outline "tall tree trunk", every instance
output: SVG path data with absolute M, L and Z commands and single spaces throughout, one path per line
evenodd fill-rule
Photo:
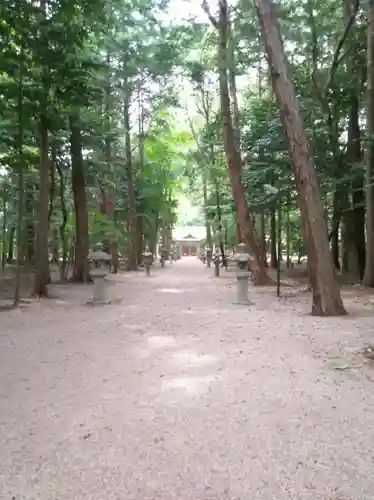
M 19 166 L 18 171 L 18 187 L 17 227 L 16 233 L 17 247 L 17 260 L 16 275 L 14 295 L 14 306 L 18 307 L 21 297 L 21 282 L 22 258 L 23 226 L 24 198 L 24 183 L 25 165 L 23 152 L 24 142 L 24 103 L 23 92 L 24 70 L 24 47 L 22 43 L 21 49 L 18 88 L 18 126 L 17 149 Z
M 142 87 L 144 75 L 142 74 L 139 80 L 138 91 L 138 109 L 139 113 L 138 120 L 138 130 L 139 152 L 139 177 L 140 183 L 143 183 L 144 175 L 145 162 L 144 141 L 145 137 L 144 130 L 144 107 L 143 102 Z M 141 214 L 137 213 L 137 260 L 139 263 L 143 261 L 143 252 L 145 249 L 144 232 L 145 222 L 144 218 Z
M 364 275 L 366 254 L 365 229 L 365 203 L 364 180 L 364 174 L 359 170 L 352 181 L 352 200 L 353 210 L 352 215 L 353 243 L 355 251 L 354 257 L 357 262 L 357 266 L 360 280 L 362 280 Z M 352 96 L 348 133 L 348 138 L 349 148 L 347 148 L 347 154 L 352 162 L 357 163 L 361 162 L 362 158 L 361 147 L 361 136 L 359 122 L 359 101 L 357 96 Z
M 51 150 L 50 173 L 50 190 L 49 199 L 48 220 L 49 226 L 51 226 L 51 222 L 53 218 L 54 205 L 55 191 L 55 175 L 56 153 L 56 148 L 54 139 L 52 139 Z
M 213 247 L 213 243 L 211 227 L 209 217 L 208 205 L 207 186 L 206 173 L 204 172 L 202 173 L 203 187 L 203 192 L 204 214 L 204 221 L 206 232 L 206 241 L 207 247 L 211 248 Z
M 137 222 L 137 262 L 140 263 L 143 261 L 143 228 L 142 230 L 143 221 L 141 217 L 138 217 Z
M 88 255 L 89 251 L 88 214 L 87 205 L 86 188 L 82 150 L 82 143 L 79 112 L 74 110 L 70 117 L 70 148 L 72 172 L 72 186 L 74 202 L 75 216 L 75 237 L 74 266 L 72 275 L 70 281 L 78 283 L 86 283 L 90 282 Z
M 348 232 L 351 238 L 349 242 L 350 252 L 350 256 L 349 260 L 353 262 L 353 268 L 349 271 L 355 271 L 355 281 L 363 279 L 365 264 L 365 254 L 366 250 L 365 233 L 365 203 L 364 180 L 364 173 L 356 167 L 352 181 L 352 211 L 346 221 L 349 225 Z M 355 24 L 350 30 L 351 42 L 353 49 L 348 57 L 347 66 L 351 79 L 349 89 L 349 98 L 350 104 L 348 120 L 347 157 L 348 162 L 354 166 L 361 163 L 362 159 L 361 144 L 361 133 L 359 121 L 359 107 L 361 78 L 357 74 L 356 68 L 359 63 L 358 56 L 360 48 L 358 42 L 358 31 Z M 352 4 L 352 0 L 344 0 L 345 22 L 347 24 L 357 7 Z
M 288 270 L 291 266 L 291 260 L 290 245 L 291 233 L 290 212 L 291 205 L 290 198 L 290 192 L 288 192 L 287 195 L 287 200 L 286 211 L 287 209 L 286 218 L 286 266 Z
M 277 252 L 276 219 L 276 211 L 275 207 L 272 207 L 270 211 L 270 266 L 272 269 L 276 269 L 277 265 Z
M 56 142 L 52 138 L 51 151 L 50 174 L 50 196 L 49 201 L 48 222 L 50 228 L 52 222 L 53 224 L 54 206 L 55 201 L 56 183 L 55 175 L 56 169 Z M 59 241 L 57 228 L 53 227 L 52 232 L 52 258 L 51 262 L 59 266 Z
M 261 251 L 263 258 L 265 267 L 268 267 L 267 256 L 266 234 L 266 222 L 265 213 L 263 210 L 260 215 L 260 235 Z
M 36 264 L 34 286 L 34 294 L 40 297 L 48 297 L 48 285 L 50 281 L 49 268 L 48 240 L 49 232 L 48 214 L 49 196 L 49 177 L 50 167 L 48 155 L 48 124 L 46 116 L 42 114 L 40 120 L 40 156 L 39 179 L 38 225 L 37 226 L 36 251 Z
M 364 285 L 374 288 L 374 138 L 374 45 L 374 0 L 368 0 L 368 7 L 367 16 L 368 20 L 367 37 L 367 130 L 368 141 L 366 163 L 366 195 L 367 217 L 367 230 L 366 228 L 367 239 L 365 269 L 363 281 Z
M 7 227 L 7 197 L 6 192 L 4 187 L 3 197 L 2 202 L 3 200 L 2 215 L 2 253 L 1 262 L 2 270 L 4 270 L 5 269 L 7 253 L 6 247 Z
M 263 210 L 260 215 L 260 245 L 262 257 L 265 267 L 268 267 L 267 255 L 266 232 L 266 225 L 265 210 Z M 262 35 L 258 34 L 258 48 L 259 46 L 258 55 L 258 96 L 260 100 L 262 100 L 263 90 L 263 72 L 262 63 L 264 58 L 262 49 L 260 49 L 261 45 L 261 36 Z M 264 157 L 264 147 L 260 144 L 259 151 L 259 158 L 261 162 Z M 269 93 L 271 98 L 272 98 L 271 92 Z
M 344 221 L 343 241 L 344 247 L 343 269 L 349 276 L 354 283 L 356 283 L 362 280 L 365 268 L 365 210 L 363 184 L 363 178 L 360 172 L 355 172 L 355 176 L 352 182 L 352 205 L 348 198 L 346 202 L 347 209 L 344 213 L 343 219 Z M 361 137 L 358 117 L 359 109 L 358 99 L 356 95 L 356 87 L 351 90 L 348 126 L 347 159 L 349 163 L 356 164 L 361 161 Z M 346 199 L 348 195 L 344 193 Z
M 48 121 L 47 114 L 49 94 L 48 73 L 48 68 L 45 60 L 42 69 L 42 85 L 41 110 L 39 122 L 40 152 L 39 175 L 39 194 L 37 218 L 38 222 L 37 228 L 36 245 L 36 266 L 34 284 L 34 294 L 40 297 L 48 297 L 48 285 L 50 280 L 49 269 L 48 241 L 49 231 L 48 209 L 49 199 L 49 173 L 50 167 L 48 153 L 49 149 L 48 130 Z M 48 38 L 44 28 L 44 22 L 46 17 L 47 5 L 47 0 L 40 0 L 40 12 L 42 21 L 40 24 L 40 41 L 44 44 Z
M 258 285 L 267 284 L 269 281 L 261 253 L 260 244 L 246 200 L 245 195 L 245 189 L 242 180 L 242 162 L 240 152 L 237 145 L 234 130 L 230 106 L 230 100 L 228 82 L 228 69 L 229 65 L 228 56 L 228 9 L 227 0 L 219 0 L 219 17 L 218 22 L 210 15 L 209 8 L 205 2 L 203 6 L 214 26 L 217 28 L 219 37 L 218 54 L 218 59 L 220 63 L 219 73 L 220 104 L 222 116 L 224 146 L 233 197 L 236 205 L 236 212 L 237 222 L 244 239 L 252 256 L 251 269 L 254 284 Z
M 232 105 L 232 114 L 234 133 L 236 144 L 238 151 L 240 151 L 240 129 L 239 108 L 237 96 L 236 73 L 235 43 L 232 30 L 231 23 L 229 19 L 229 14 L 228 12 L 227 27 L 227 61 L 228 79 L 230 98 Z
M 237 219 L 236 222 L 236 244 L 243 241 L 243 234 L 241 230 L 241 226 L 238 221 L 238 215 L 236 214 Z
M 225 259 L 225 247 L 223 235 L 222 218 L 222 213 L 220 197 L 219 183 L 216 180 L 215 185 L 215 191 L 216 205 L 217 217 L 218 227 L 219 243 L 222 260 L 223 262 Z
M 12 263 L 12 262 L 14 258 L 14 240 L 16 229 L 15 224 L 12 224 L 9 231 L 8 247 L 7 256 L 7 263 Z
M 323 207 L 320 196 L 318 183 L 311 153 L 303 122 L 302 122 L 298 103 L 294 87 L 288 76 L 287 62 L 276 16 L 274 6 L 270 0 L 256 0 L 257 13 L 264 42 L 271 69 L 273 90 L 277 99 L 283 126 L 286 134 L 291 162 L 294 170 L 299 199 L 300 208 L 305 230 L 308 252 L 308 258 L 313 296 L 312 315 L 331 316 L 346 314 L 342 301 L 339 288 L 337 283 L 328 240 L 327 227 Z
M 59 227 L 59 233 L 61 244 L 61 251 L 62 251 L 60 267 L 60 280 L 63 281 L 67 279 L 68 250 L 68 243 L 66 235 L 66 227 L 68 220 L 68 214 L 66 205 L 65 200 L 65 182 L 63 172 L 58 162 L 56 162 L 56 167 L 59 178 L 59 194 L 61 210 L 62 219 L 61 223 Z
M 341 217 L 342 208 L 341 203 L 341 193 L 336 188 L 333 195 L 332 208 L 331 236 L 331 247 L 332 257 L 335 269 L 340 270 L 340 262 L 339 239 L 339 232 Z
M 130 131 L 130 91 L 128 83 L 126 79 L 125 85 L 124 112 L 125 146 L 127 180 L 128 210 L 128 222 L 129 250 L 127 264 L 128 270 L 138 270 L 138 265 L 137 259 L 138 253 L 137 249 L 138 241 L 137 212 L 135 188 L 133 178 L 133 168 Z
M 211 226 L 209 218 L 207 188 L 208 182 L 207 178 L 208 178 L 207 172 L 204 167 L 202 171 L 203 191 L 204 215 L 204 220 L 206 231 L 206 240 L 208 248 L 213 248 L 213 242 Z M 203 115 L 205 120 L 205 125 L 208 129 L 211 124 L 211 117 L 210 119 L 211 111 L 209 101 L 208 94 L 205 90 L 203 84 L 201 84 L 200 91 L 201 95 L 201 99 L 203 111 Z M 209 145 L 209 152 L 211 167 L 213 169 L 215 165 L 215 161 L 214 142 L 210 140 Z M 201 150 L 201 146 L 197 137 L 194 130 L 192 122 L 190 120 L 190 125 L 197 145 Z M 209 174 L 212 175 L 212 170 Z M 217 190 L 216 193 L 217 196 Z
M 32 264 L 35 259 L 35 222 L 36 216 L 34 208 L 35 202 L 35 191 L 33 179 L 28 182 L 26 180 L 25 191 L 26 189 L 25 198 L 25 214 L 26 218 L 25 225 L 24 248 L 24 257 L 28 264 Z
M 112 158 L 112 143 L 110 135 L 111 125 L 111 75 L 110 71 L 111 65 L 111 55 L 109 51 L 107 51 L 106 62 L 108 74 L 105 91 L 104 101 L 105 107 L 104 112 L 107 129 L 104 142 L 104 153 L 107 171 L 106 175 L 108 179 L 113 186 L 108 188 L 108 194 L 102 189 L 102 195 L 101 211 L 110 222 L 109 223 L 114 225 L 116 224 L 115 215 L 116 195 L 115 188 L 115 173 Z M 116 237 L 111 236 L 105 239 L 104 245 L 111 256 L 112 272 L 116 274 L 119 268 L 118 247 Z

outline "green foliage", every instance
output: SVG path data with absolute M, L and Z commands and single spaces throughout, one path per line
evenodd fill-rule
M 168 2 L 161 0 L 132 0 L 47 2 L 44 14 L 37 2 L 14 0 L 2 4 L 0 27 L 0 164 L 3 194 L 7 193 L 7 232 L 16 219 L 16 178 L 22 168 L 26 184 L 25 225 L 35 226 L 40 162 L 40 118 L 45 117 L 48 124 L 48 157 L 51 162 L 50 211 L 50 229 L 59 231 L 67 220 L 65 231 L 70 242 L 75 234 L 73 191 L 71 180 L 71 118 L 75 119 L 80 135 L 89 219 L 90 241 L 109 240 L 124 248 L 129 246 L 130 192 L 135 192 L 137 219 L 146 241 L 156 241 L 161 222 L 171 225 L 176 221 L 179 199 L 187 196 L 195 211 L 183 215 L 185 223 L 210 223 L 215 241 L 224 240 L 230 246 L 235 240 L 235 211 L 222 142 L 222 124 L 218 95 L 216 35 L 209 23 L 194 19 L 179 23 L 167 19 Z M 363 161 L 348 154 L 348 124 L 354 98 L 358 100 L 361 135 L 365 141 L 365 127 L 363 121 L 366 69 L 366 21 L 363 10 L 359 9 L 355 24 L 347 33 L 337 58 L 336 51 L 347 21 L 341 1 L 309 0 L 305 2 L 279 2 L 278 9 L 284 42 L 310 142 L 328 215 L 331 219 L 333 193 L 344 193 L 347 198 L 345 211 L 359 206 L 354 193 L 362 193 Z M 240 0 L 231 6 L 231 32 L 236 64 L 232 69 L 237 79 L 243 179 L 248 203 L 256 217 L 263 213 L 267 219 L 279 202 L 289 214 L 292 252 L 302 252 L 301 224 L 289 157 L 276 103 L 269 89 L 268 72 L 253 4 Z M 124 117 L 124 103 L 130 103 L 130 131 Z M 263 188 L 267 184 L 274 186 L 279 194 L 271 195 Z M 131 171 L 125 140 L 130 140 Z M 111 195 L 113 206 L 108 210 L 104 202 Z

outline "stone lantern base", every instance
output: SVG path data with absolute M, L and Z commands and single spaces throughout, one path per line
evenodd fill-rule
M 105 278 L 107 274 L 106 270 L 99 268 L 91 270 L 91 275 L 93 279 L 94 283 L 94 291 L 92 300 L 88 303 L 94 306 L 97 305 L 103 305 L 110 304 L 110 300 L 107 299 L 107 295 L 106 291 L 107 285 Z
M 236 294 L 236 298 L 233 303 L 237 305 L 253 305 L 253 302 L 250 301 L 248 297 L 248 278 L 247 276 L 239 277 L 237 275 Z

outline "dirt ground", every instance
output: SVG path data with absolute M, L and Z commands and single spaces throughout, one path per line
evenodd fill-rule
M 149 279 L 142 272 L 112 276 L 108 289 L 113 304 L 94 308 L 85 304 L 92 294 L 92 286 L 61 285 L 52 287 L 53 299 L 27 302 L 20 309 L 0 314 L 0 500 L 374 500 L 374 366 L 359 353 L 365 344 L 374 340 L 374 300 L 353 288 L 344 294 L 349 316 L 342 318 L 314 318 L 308 315 L 310 295 L 287 288 L 279 301 L 272 289 L 251 290 L 252 307 L 234 305 L 233 275 L 229 273 L 218 279 L 195 258 L 186 258 L 163 269 L 157 268 Z

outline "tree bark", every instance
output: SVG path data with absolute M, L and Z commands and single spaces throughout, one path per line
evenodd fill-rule
M 267 257 L 267 253 L 266 232 L 266 220 L 265 213 L 263 210 L 260 215 L 260 234 L 261 252 L 262 254 L 265 267 L 268 267 Z
M 340 270 L 340 260 L 339 237 L 339 231 L 341 218 L 341 214 L 342 210 L 340 196 L 341 194 L 336 188 L 333 195 L 332 208 L 331 236 L 331 247 L 332 257 L 335 269 Z
M 110 51 L 107 51 L 106 59 L 107 71 L 108 71 L 105 89 L 104 104 L 104 116 L 107 128 L 107 132 L 105 136 L 104 145 L 104 153 L 107 171 L 106 176 L 110 179 L 113 186 L 108 188 L 108 192 L 102 191 L 101 213 L 109 219 L 110 224 L 116 225 L 115 215 L 116 197 L 115 184 L 116 186 L 112 157 L 112 142 L 109 133 L 111 129 L 111 76 L 110 72 L 111 64 L 111 56 Z M 108 251 L 111 256 L 112 272 L 116 274 L 119 268 L 118 245 L 116 236 L 110 236 L 103 241 L 103 245 L 108 248 Z
M 82 154 L 82 144 L 81 131 L 79 121 L 79 113 L 74 111 L 70 117 L 70 146 L 72 173 L 72 186 L 74 202 L 75 216 L 75 236 L 74 267 L 70 281 L 78 283 L 87 283 L 91 281 L 89 270 L 88 256 L 89 250 L 88 216 L 86 190 L 83 159 Z
M 7 252 L 6 251 L 6 246 L 7 224 L 7 198 L 6 193 L 4 187 L 3 197 L 2 218 L 3 216 L 2 223 L 2 239 L 1 262 L 2 270 L 6 269 L 5 268 Z
M 368 143 L 366 161 L 366 193 L 367 223 L 366 232 L 367 236 L 365 269 L 363 281 L 365 286 L 374 287 L 374 0 L 368 0 L 368 7 L 367 16 L 368 20 L 367 37 L 367 129 Z
M 48 285 L 50 281 L 49 266 L 48 244 L 49 228 L 48 211 L 49 199 L 49 170 L 50 170 L 49 157 L 48 119 L 47 116 L 49 93 L 48 74 L 48 67 L 46 61 L 42 61 L 42 78 L 42 93 L 40 101 L 41 112 L 39 118 L 40 159 L 39 168 L 39 193 L 37 217 L 36 248 L 36 265 L 33 291 L 35 296 L 44 297 L 48 297 Z M 40 18 L 42 21 L 39 26 L 40 32 L 40 41 L 42 44 L 46 43 L 47 35 L 45 31 L 43 23 L 46 17 L 47 5 L 47 0 L 40 0 Z
M 35 197 L 36 195 L 33 181 L 31 178 L 30 182 L 25 181 L 25 213 L 24 215 L 26 220 L 24 226 L 24 240 L 23 251 L 24 257 L 26 262 L 30 265 L 34 262 L 35 258 L 35 221 L 37 218 L 35 211 Z
M 219 185 L 218 181 L 215 181 L 214 186 L 215 184 L 215 195 L 216 203 L 217 219 L 218 231 L 219 239 L 219 243 L 222 260 L 222 262 L 224 262 L 226 258 L 225 253 L 225 248 L 223 236 L 222 217 L 222 212 L 220 198 L 220 194 Z
M 233 198 L 236 205 L 236 215 L 241 234 L 252 256 L 251 267 L 252 277 L 254 285 L 261 285 L 269 283 L 269 278 L 262 257 L 259 239 L 254 227 L 253 220 L 246 201 L 244 185 L 242 181 L 242 162 L 239 148 L 236 141 L 230 105 L 230 101 L 228 79 L 228 69 L 229 65 L 228 56 L 228 9 L 227 0 L 219 0 L 219 17 L 218 22 L 210 16 L 209 10 L 206 4 L 203 5 L 209 16 L 211 21 L 217 29 L 219 38 L 218 48 L 220 103 L 222 119 L 224 146 Z
M 287 209 L 286 218 L 286 266 L 288 270 L 291 266 L 291 258 L 290 247 L 291 231 L 290 210 L 291 206 L 290 197 L 290 192 L 288 192 L 287 196 L 287 200 L 286 211 Z
M 203 191 L 204 213 L 204 220 L 206 232 L 206 241 L 207 247 L 211 248 L 213 247 L 213 243 L 211 227 L 209 219 L 208 209 L 208 205 L 207 186 L 206 174 L 203 170 L 202 176 L 203 184 Z
M 68 220 L 68 214 L 66 205 L 65 200 L 65 182 L 63 172 L 58 162 L 56 162 L 56 167 L 59 178 L 59 186 L 58 186 L 60 202 L 62 220 L 59 229 L 59 233 L 61 244 L 61 248 L 62 256 L 61 254 L 60 273 L 60 280 L 64 282 L 67 278 L 68 251 L 68 243 L 65 232 Z
M 270 218 L 270 266 L 272 269 L 276 269 L 277 265 L 277 248 L 276 225 L 276 211 L 275 207 L 271 207 Z
M 288 76 L 287 62 L 273 3 L 269 0 L 255 0 L 261 30 L 271 70 L 273 90 L 277 99 L 279 109 L 288 144 L 289 153 L 295 175 L 301 213 L 305 230 L 308 253 L 308 259 L 313 296 L 312 314 L 323 316 L 334 316 L 346 314 L 342 301 L 339 288 L 335 278 L 335 273 L 328 241 L 327 227 L 320 195 L 318 183 L 309 144 L 301 117 L 294 87 Z
M 23 259 L 22 253 L 23 233 L 24 194 L 24 189 L 25 185 L 24 180 L 25 168 L 25 164 L 23 152 L 24 142 L 24 97 L 23 93 L 24 79 L 24 66 L 23 62 L 24 54 L 24 47 L 22 43 L 21 47 L 18 88 L 18 103 L 17 110 L 18 120 L 17 149 L 19 166 L 18 171 L 18 197 L 17 218 L 16 229 L 17 251 L 17 259 L 16 276 L 14 294 L 14 306 L 18 307 L 21 297 L 21 275 Z
M 40 155 L 39 178 L 38 224 L 37 227 L 36 250 L 36 265 L 33 294 L 42 297 L 48 297 L 48 285 L 50 281 L 49 268 L 48 240 L 49 230 L 48 212 L 49 204 L 49 175 L 50 169 L 48 153 L 48 124 L 46 116 L 43 113 L 40 118 Z
M 135 189 L 133 178 L 133 168 L 130 131 L 130 91 L 127 80 L 125 86 L 124 112 L 125 144 L 126 167 L 127 177 L 128 212 L 128 225 L 129 247 L 127 265 L 128 270 L 138 270 L 138 265 L 137 259 L 138 253 L 137 249 L 138 241 L 137 212 Z
M 344 214 L 344 245 L 345 255 L 343 268 L 349 275 L 353 282 L 358 282 L 362 280 L 364 274 L 365 264 L 365 205 L 363 179 L 361 172 L 355 172 L 352 182 L 352 204 L 347 199 L 347 205 L 348 209 Z M 354 165 L 360 162 L 362 158 L 361 151 L 361 138 L 359 122 L 359 102 L 356 93 L 356 88 L 352 88 L 350 99 L 350 107 L 348 125 L 347 154 L 347 159 L 349 163 Z M 348 192 L 344 196 L 348 199 Z
M 16 229 L 15 224 L 12 224 L 12 225 L 9 230 L 8 249 L 7 256 L 7 260 L 6 258 L 7 263 L 12 263 L 12 262 L 14 258 L 14 240 Z
M 361 77 L 355 70 L 359 63 L 358 59 L 358 55 L 360 48 L 358 42 L 358 30 L 356 24 L 350 30 L 352 50 L 350 52 L 347 63 L 347 68 L 350 75 L 349 94 L 349 99 L 350 103 L 348 120 L 347 157 L 348 162 L 355 167 L 362 162 L 361 139 L 361 133 L 359 121 L 359 107 L 360 97 Z M 365 237 L 365 202 L 364 179 L 364 173 L 361 169 L 355 168 L 354 175 L 352 182 L 352 212 L 348 218 L 347 221 L 350 226 L 348 232 L 352 240 L 348 243 L 352 250 L 350 259 L 353 264 L 353 269 L 349 269 L 357 274 L 356 278 L 361 281 L 363 278 L 365 267 L 366 246 Z M 352 16 L 357 10 L 357 6 L 352 3 L 356 0 L 344 0 L 343 2 L 345 23 L 347 24 Z
M 231 24 L 229 19 L 227 19 L 227 52 L 226 50 L 227 58 L 228 80 L 230 98 L 232 105 L 232 114 L 234 133 L 236 144 L 239 152 L 241 139 L 240 129 L 239 108 L 237 96 L 236 73 L 235 46 Z

